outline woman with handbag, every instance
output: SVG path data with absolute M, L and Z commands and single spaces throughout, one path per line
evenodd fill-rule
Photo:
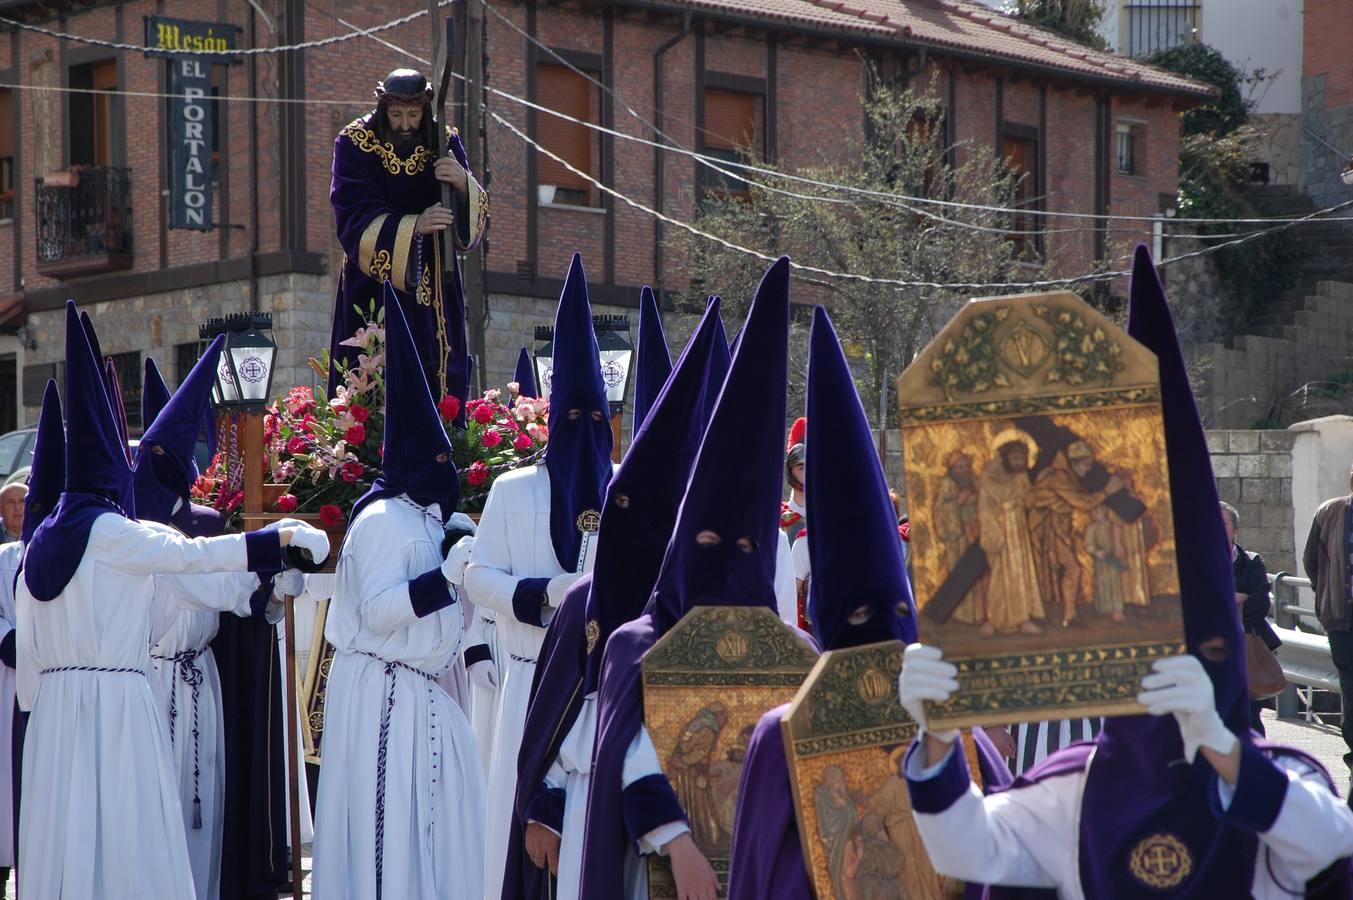
M 1236 601 L 1239 606 L 1246 643 L 1247 672 L 1250 686 L 1252 728 L 1263 736 L 1265 732 L 1260 713 L 1267 704 L 1267 700 L 1281 691 L 1285 684 L 1274 652 L 1282 644 L 1267 619 L 1270 608 L 1270 590 L 1265 563 L 1260 555 L 1245 550 L 1235 542 L 1240 519 L 1237 510 L 1228 503 L 1222 502 L 1220 508 L 1231 552 L 1236 590 Z

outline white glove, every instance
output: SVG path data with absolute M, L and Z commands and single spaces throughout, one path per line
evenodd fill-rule
M 900 703 L 922 730 L 945 743 L 952 743 L 959 735 L 959 730 L 930 731 L 926 725 L 925 701 L 940 702 L 947 700 L 958 687 L 956 666 L 943 660 L 941 650 L 934 646 L 912 643 L 905 649 L 902 669 L 898 683 Z
M 477 532 L 477 527 L 473 520 L 465 513 L 455 512 L 448 517 L 446 524 L 448 528 L 454 527 L 460 530 L 465 531 L 472 535 Z
M 301 520 L 290 518 L 283 518 L 270 522 L 260 530 L 266 531 L 275 530 L 279 530 L 283 528 L 294 528 L 294 527 L 307 524 Z
M 496 665 L 492 659 L 484 659 L 469 666 L 467 672 L 470 682 L 474 685 L 486 690 L 495 689 L 498 685 L 498 673 Z
M 1210 678 L 1197 658 L 1190 654 L 1156 660 L 1152 672 L 1142 679 L 1142 691 L 1136 699 L 1153 715 L 1173 714 L 1179 726 L 1186 760 L 1192 763 L 1200 747 L 1206 746 L 1222 754 L 1229 754 L 1238 741 L 1236 735 L 1227 728 L 1216 710 L 1214 689 Z
M 294 598 L 299 596 L 304 592 L 305 582 L 303 574 L 299 570 L 289 569 L 274 576 L 273 583 L 273 595 L 280 599 L 289 596 Z
M 327 558 L 330 548 L 328 537 L 325 532 L 305 523 L 297 523 L 292 529 L 290 544 L 302 550 L 308 551 L 313 562 L 317 565 L 323 562 Z
M 465 571 L 469 563 L 472 549 L 475 541 L 474 537 L 467 536 L 461 538 L 456 544 L 451 547 L 441 567 L 444 578 L 451 584 L 458 586 L 462 585 Z
M 582 577 L 583 573 L 564 573 L 551 578 L 547 586 L 547 595 L 548 605 L 553 608 L 558 608 L 566 592 L 576 581 Z

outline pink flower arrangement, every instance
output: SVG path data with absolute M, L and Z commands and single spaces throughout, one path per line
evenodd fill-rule
M 502 440 L 502 435 L 496 430 L 490 429 L 485 431 L 481 434 L 480 441 L 485 448 L 491 449 L 498 446 Z
M 277 507 L 280 512 L 285 513 L 294 512 L 297 508 L 298 504 L 298 500 L 296 496 L 291 494 L 282 494 L 277 501 Z

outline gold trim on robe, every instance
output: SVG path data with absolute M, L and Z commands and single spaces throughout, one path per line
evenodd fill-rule
M 453 239 L 457 249 L 464 251 L 473 250 L 483 238 L 487 225 L 489 206 L 489 194 L 477 181 L 473 175 L 467 172 L 467 196 L 469 211 L 468 242 L 462 242 L 459 228 L 453 229 Z
M 418 217 L 417 213 L 401 216 L 394 240 L 394 262 L 391 276 L 395 289 L 402 292 L 409 290 L 406 280 L 408 260 L 413 247 L 413 243 L 416 239 L 414 229 Z
M 365 273 L 380 280 L 385 280 L 378 272 L 383 268 L 388 276 L 389 254 L 383 251 L 378 254 L 377 250 L 380 234 L 388 214 L 380 214 L 373 219 L 364 230 L 359 242 L 357 265 Z M 382 263 L 381 256 L 385 257 Z

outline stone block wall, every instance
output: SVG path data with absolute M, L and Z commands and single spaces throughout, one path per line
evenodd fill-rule
M 1353 284 L 1338 282 L 1320 282 L 1314 295 L 1306 297 L 1305 308 L 1295 313 L 1295 324 L 1282 328 L 1282 337 L 1247 335 L 1237 337 L 1230 348 L 1217 341 L 1189 346 L 1187 354 L 1205 425 L 1211 428 L 1246 428 L 1269 416 L 1277 403 L 1308 382 L 1328 380 L 1334 373 L 1353 368 Z
M 1293 525 L 1292 479 L 1293 475 L 1292 450 L 1297 434 L 1286 431 L 1216 430 L 1207 433 L 1220 499 L 1237 508 L 1240 520 L 1238 542 L 1248 550 L 1261 553 L 1270 571 L 1296 572 L 1296 552 Z
M 1302 181 L 1301 163 L 1302 159 L 1302 123 L 1300 114 L 1270 113 L 1252 116 L 1252 120 L 1258 132 L 1255 149 L 1255 160 L 1269 164 L 1269 183 L 1277 185 L 1300 185 Z

